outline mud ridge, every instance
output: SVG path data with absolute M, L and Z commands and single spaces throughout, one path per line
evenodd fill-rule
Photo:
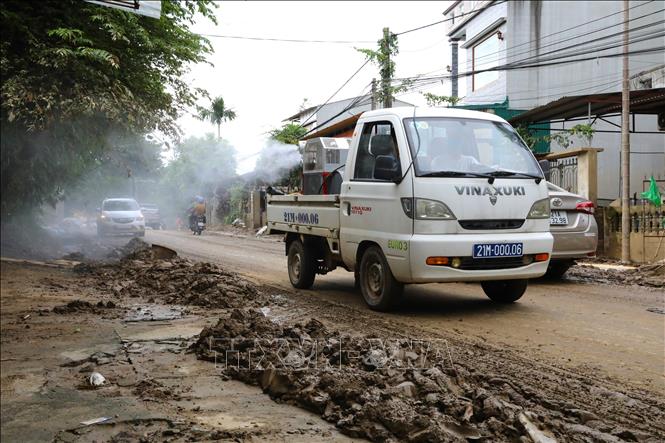
M 614 423 L 611 417 L 599 416 L 572 403 L 550 400 L 523 380 L 512 376 L 512 368 L 503 368 L 502 372 L 484 372 L 460 362 L 453 362 L 444 343 L 416 343 L 404 338 L 386 340 L 376 335 L 354 335 L 327 328 L 316 319 L 290 325 L 279 325 L 258 311 L 233 309 L 229 317 L 220 319 L 215 326 L 204 329 L 193 349 L 199 358 L 216 362 L 226 376 L 259 386 L 277 401 L 294 404 L 317 413 L 349 435 L 377 441 L 396 439 L 408 441 L 534 441 L 555 438 L 560 441 L 660 441 L 664 435 L 654 428 L 634 429 Z M 619 400 L 630 402 L 637 420 L 655 420 L 663 417 L 663 411 L 625 396 Z M 610 402 L 622 395 L 606 389 L 591 394 Z

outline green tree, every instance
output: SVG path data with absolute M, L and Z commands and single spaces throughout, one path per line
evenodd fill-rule
M 296 123 L 288 123 L 277 129 L 273 129 L 270 133 L 270 138 L 281 142 L 287 144 L 298 145 L 299 141 L 304 137 L 307 132 L 305 128 L 300 125 Z
M 422 94 L 424 97 L 428 106 L 433 106 L 431 107 L 440 106 L 446 104 L 449 106 L 455 106 L 461 99 L 458 97 L 439 95 L 427 92 Z
M 212 50 L 208 40 L 187 30 L 198 14 L 214 21 L 213 2 L 162 0 L 162 18 L 156 19 L 77 0 L 57 0 L 34 2 L 7 0 L 0 3 L 0 25 L 3 30 L 0 57 L 2 80 L 1 98 L 2 218 L 59 199 L 97 164 L 105 161 L 117 147 L 113 144 L 116 138 L 134 137 L 156 129 L 177 139 L 179 132 L 175 121 L 181 113 L 194 104 L 203 91 L 193 87 L 182 79 L 192 63 L 203 62 Z
M 409 86 L 409 82 L 404 82 L 399 86 L 395 87 L 390 84 L 394 76 L 396 65 L 393 59 L 399 52 L 397 35 L 389 31 L 388 28 L 384 28 L 384 34 L 383 38 L 377 41 L 378 50 L 362 48 L 356 48 L 356 50 L 364 54 L 367 58 L 379 68 L 382 86 L 377 94 L 380 102 L 386 107 L 391 107 L 394 94 L 404 90 Z
M 205 121 L 209 121 L 217 126 L 217 137 L 221 139 L 221 123 L 236 119 L 236 114 L 233 110 L 226 108 L 224 100 L 221 96 L 213 99 L 209 108 L 198 107 L 198 113 L 197 117 L 201 120 Z

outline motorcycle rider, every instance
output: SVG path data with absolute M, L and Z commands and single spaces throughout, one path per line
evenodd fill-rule
M 203 217 L 203 222 L 206 223 L 206 210 L 205 199 L 200 196 L 196 196 L 193 202 L 188 211 L 189 215 L 189 226 L 192 228 L 197 221 L 199 217 Z

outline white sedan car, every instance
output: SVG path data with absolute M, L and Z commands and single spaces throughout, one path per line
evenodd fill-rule
M 97 219 L 97 232 L 99 236 L 115 234 L 128 234 L 143 237 L 145 234 L 145 219 L 136 200 L 128 198 L 113 198 L 104 200 L 100 209 L 100 213 Z

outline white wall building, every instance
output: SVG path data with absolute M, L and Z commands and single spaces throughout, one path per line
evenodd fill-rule
M 513 0 L 509 1 L 456 1 L 443 13 L 450 19 L 448 33 L 452 44 L 459 44 L 459 73 L 465 80 L 464 89 L 460 89 L 461 105 L 469 107 L 490 106 L 497 114 L 509 118 L 522 111 L 545 105 L 562 97 L 621 91 L 622 62 L 621 51 L 623 24 L 623 1 L 536 1 Z M 665 4 L 661 1 L 630 1 L 630 51 L 643 51 L 630 56 L 631 89 L 663 88 L 665 73 Z M 665 180 L 665 131 L 659 129 L 656 115 L 636 115 L 634 130 L 641 133 L 631 134 L 631 193 L 642 191 L 642 180 L 652 175 Z M 606 149 L 599 156 L 599 200 L 610 200 L 620 197 L 620 135 L 617 131 L 621 117 L 607 117 L 607 121 L 597 120 L 592 145 Z M 567 129 L 583 121 L 552 124 L 551 130 Z M 556 151 L 563 148 L 553 143 L 550 149 Z M 580 147 L 582 140 L 574 142 L 573 147 Z

